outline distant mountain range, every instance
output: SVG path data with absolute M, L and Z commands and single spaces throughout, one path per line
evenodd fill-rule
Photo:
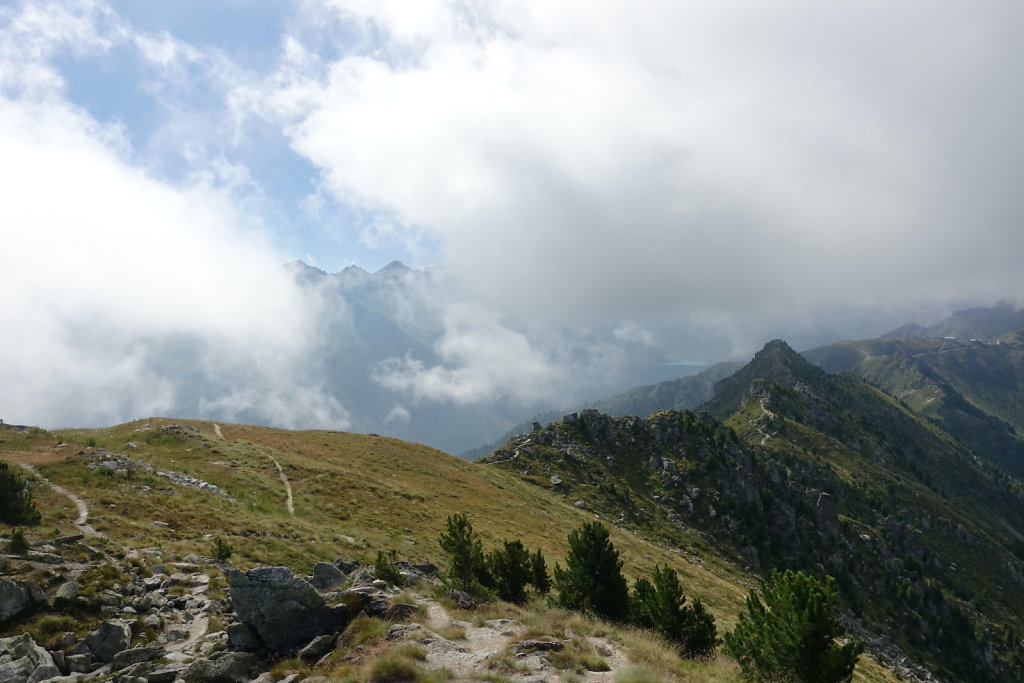
M 354 265 L 332 275 L 297 260 L 287 265 L 297 282 L 320 299 L 322 328 L 319 343 L 311 357 L 312 373 L 319 378 L 326 390 L 348 410 L 352 431 L 384 434 L 457 453 L 497 438 L 524 417 L 553 408 L 551 400 L 521 401 L 511 397 L 461 402 L 418 395 L 380 381 L 387 363 L 408 361 L 424 368 L 445 367 L 445 360 L 437 349 L 446 332 L 445 306 L 459 298 L 441 277 L 429 270 L 413 270 L 396 261 L 372 274 Z M 654 346 L 615 337 L 613 330 L 591 332 L 568 342 L 579 346 L 581 355 L 589 345 L 616 349 L 620 363 L 579 381 L 580 391 L 599 396 L 643 382 L 669 378 L 687 369 L 695 372 L 703 366 L 678 366 Z
M 947 431 L 981 456 L 1012 475 L 1024 478 L 1024 312 L 1005 302 L 992 307 L 963 310 L 932 326 L 906 325 L 878 339 L 836 342 L 801 353 L 810 362 L 830 373 L 850 372 L 880 388 Z M 585 406 L 616 416 L 636 415 L 645 416 L 660 410 L 692 410 L 726 390 L 717 383 L 744 365 L 737 362 L 716 364 L 695 375 L 638 387 Z M 496 443 L 467 453 L 467 457 L 480 457 L 501 444 Z M 557 420 L 559 416 L 549 412 L 535 419 L 546 424 Z M 529 431 L 531 423 L 521 423 L 507 437 Z M 901 339 L 892 336 L 898 333 L 914 333 Z

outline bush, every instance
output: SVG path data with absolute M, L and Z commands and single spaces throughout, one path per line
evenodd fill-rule
M 836 597 L 835 580 L 830 576 L 823 582 L 799 572 L 774 570 L 762 590 L 762 598 L 752 591 L 746 601 L 746 613 L 741 615 L 735 630 L 725 635 L 726 649 L 736 658 L 746 677 L 791 680 L 806 683 L 831 683 L 851 680 L 859 653 L 863 652 L 864 644 L 853 640 L 842 646 L 834 640 L 843 633 L 832 612 Z
M 483 586 L 492 583 L 487 568 L 481 542 L 464 512 L 447 517 L 445 531 L 439 538 L 440 547 L 449 555 L 450 565 L 447 575 L 448 584 L 452 588 L 476 595 L 484 594 Z
M 568 539 L 570 550 L 566 560 L 567 566 L 564 570 L 556 563 L 554 583 L 559 592 L 558 603 L 564 607 L 591 613 L 600 617 L 616 621 L 625 621 L 629 612 L 629 599 L 626 581 L 621 572 L 622 562 L 609 539 L 609 532 L 601 523 L 591 522 L 570 533 Z
M 653 583 L 644 578 L 635 581 L 630 607 L 630 619 L 637 625 L 655 630 L 678 647 L 682 655 L 693 658 L 710 655 L 718 643 L 717 632 L 713 616 L 706 611 L 698 598 L 694 600 L 693 606 L 685 606 L 686 599 L 679 582 L 677 573 L 673 568 L 656 566 Z
M 35 525 L 40 522 L 41 516 L 33 500 L 25 479 L 18 475 L 6 462 L 0 461 L 0 522 L 12 525 Z
M 405 583 L 405 578 L 398 569 L 394 567 L 392 563 L 394 560 L 396 553 L 393 549 L 387 555 L 382 551 L 378 550 L 377 556 L 374 565 L 374 578 L 385 581 L 388 585 L 395 586 L 401 586 Z
M 12 529 L 10 540 L 7 545 L 7 551 L 9 554 L 22 556 L 28 553 L 30 546 L 23 529 L 19 528 Z
M 491 552 L 488 556 L 488 565 L 494 588 L 501 599 L 517 604 L 526 603 L 526 585 L 530 582 L 531 576 L 530 553 L 518 539 L 514 541 L 504 541 L 503 548 Z
M 543 594 L 547 594 L 550 590 L 551 584 L 551 580 L 547 570 L 545 558 L 539 549 L 530 555 L 530 565 L 531 575 L 530 582 L 538 593 Z
M 233 548 L 225 539 L 220 536 L 215 536 L 212 542 L 212 554 L 215 559 L 221 562 L 227 561 L 233 555 Z

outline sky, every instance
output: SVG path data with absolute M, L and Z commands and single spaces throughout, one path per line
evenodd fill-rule
M 318 413 L 318 424 L 345 424 L 345 411 L 313 383 L 294 381 L 317 335 L 318 305 L 277 267 L 296 258 L 333 273 L 355 263 L 373 272 L 396 258 L 416 268 L 442 268 L 455 285 L 438 367 L 401 366 L 411 387 L 420 378 L 461 377 L 460 370 L 503 362 L 554 363 L 561 342 L 524 333 L 522 328 L 609 326 L 643 336 L 664 320 L 697 321 L 752 338 L 768 325 L 806 327 L 823 318 L 885 310 L 892 317 L 1023 297 L 1024 122 L 1024 6 L 1018 2 L 741 0 L 673 0 L 508 2 L 504 0 L 176 0 L 16 0 L 0 3 L 0 286 L 4 294 L 0 413 L 44 421 L 93 421 L 158 412 L 176 390 L 146 350 L 174 339 L 202 339 L 205 364 L 245 385 L 218 400 L 243 404 L 258 395 Z M 492 330 L 515 340 L 508 355 L 495 358 Z

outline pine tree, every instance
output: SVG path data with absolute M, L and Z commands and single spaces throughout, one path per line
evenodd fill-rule
M 491 552 L 488 556 L 488 566 L 496 592 L 501 599 L 520 605 L 526 601 L 526 586 L 530 581 L 531 576 L 530 553 L 518 539 L 514 541 L 504 541 L 503 548 Z
M 0 461 L 0 522 L 11 525 L 34 525 L 40 522 L 41 516 L 33 500 L 25 480 L 9 467 L 6 462 Z
M 538 548 L 530 557 L 530 561 L 531 577 L 530 582 L 538 593 L 542 594 L 546 594 L 550 591 L 551 581 L 542 552 Z
M 484 592 L 482 586 L 492 583 L 487 569 L 481 541 L 473 530 L 466 513 L 458 513 L 447 518 L 446 523 L 446 530 L 439 538 L 439 543 L 450 559 L 450 567 L 448 573 L 448 581 L 451 587 L 478 595 Z
M 677 572 L 673 568 L 656 566 L 653 583 L 645 579 L 638 579 L 634 584 L 630 608 L 631 619 L 636 625 L 653 629 L 678 646 L 682 655 L 689 657 L 700 657 L 709 655 L 714 649 L 718 642 L 714 618 L 704 608 L 699 599 L 695 599 L 692 606 L 685 606 L 686 599 L 679 582 Z
M 761 597 L 752 591 L 746 601 L 747 612 L 741 615 L 735 630 L 725 635 L 726 649 L 738 660 L 746 677 L 793 680 L 803 683 L 837 683 L 851 680 L 858 654 L 863 651 L 864 644 L 854 640 L 840 646 L 836 640 L 843 632 L 833 614 L 836 592 L 834 579 L 828 576 L 823 583 L 804 573 L 788 571 L 781 573 L 776 570 L 762 589 Z
M 556 586 L 559 592 L 559 604 L 567 608 L 592 613 L 600 617 L 616 621 L 626 620 L 629 612 L 628 586 L 621 572 L 622 562 L 609 539 L 609 533 L 606 527 L 597 522 L 587 523 L 570 533 L 568 539 L 570 550 L 566 560 L 567 566 L 564 570 L 556 564 L 554 572 Z

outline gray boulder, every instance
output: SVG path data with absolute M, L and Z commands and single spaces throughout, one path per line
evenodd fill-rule
M 56 665 L 51 655 L 44 649 L 36 644 L 28 634 L 23 634 L 19 636 L 0 639 L 0 681 L 7 683 L 35 683 L 61 676 L 61 672 Z
M 1 622 L 32 610 L 44 602 L 44 598 L 40 589 L 32 582 L 17 582 L 6 579 L 0 579 L 0 622 Z
M 183 677 L 186 683 L 244 683 L 250 680 L 251 675 L 257 664 L 257 659 L 252 653 L 232 652 L 226 652 L 217 657 L 206 660 L 199 660 L 191 664 L 185 671 Z
M 120 619 L 112 619 L 101 624 L 99 628 L 89 633 L 84 642 L 95 659 L 105 663 L 112 662 L 116 654 L 129 648 L 131 637 L 131 629 L 129 623 Z
M 75 605 L 75 600 L 79 595 L 81 588 L 81 584 L 77 582 L 71 581 L 63 584 L 58 588 L 54 596 L 53 603 L 54 607 L 59 610 L 66 610 L 71 608 Z
M 337 638 L 332 634 L 325 634 L 314 639 L 307 645 L 298 652 L 298 657 L 305 662 L 314 663 L 329 653 L 333 648 Z
M 346 579 L 346 575 L 343 571 L 333 564 L 323 562 L 319 562 L 314 566 L 312 578 L 312 585 L 319 590 L 328 590 L 343 583 Z
M 153 646 L 140 647 L 123 650 L 117 653 L 112 660 L 112 666 L 115 671 L 126 668 L 132 665 L 154 660 L 165 655 L 165 650 L 163 646 L 157 645 Z
M 276 653 L 293 654 L 299 647 L 317 636 L 341 631 L 346 624 L 345 609 L 331 609 L 311 584 L 284 567 L 262 567 L 243 572 L 232 570 L 228 576 L 232 605 L 238 619 L 254 629 L 267 649 Z

